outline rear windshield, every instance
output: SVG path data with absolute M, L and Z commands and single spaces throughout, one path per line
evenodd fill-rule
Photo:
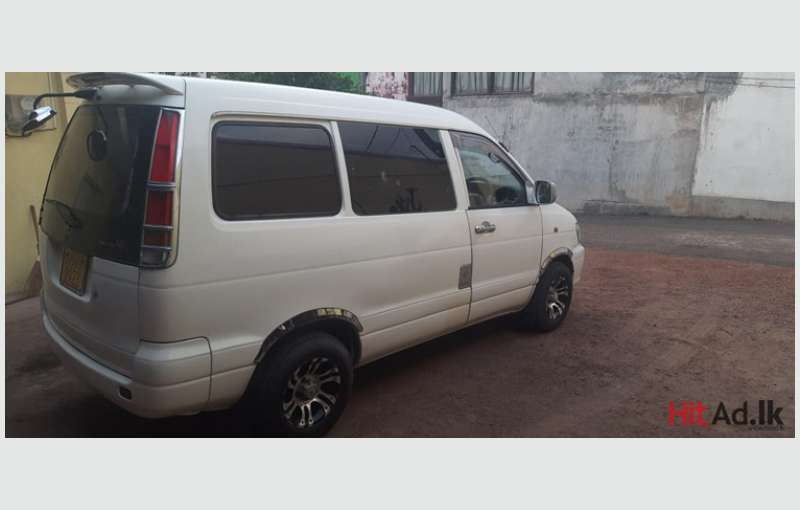
M 52 240 L 85 254 L 137 266 L 139 261 L 144 209 L 145 186 L 160 108 L 152 106 L 87 105 L 79 108 L 74 115 L 62 140 L 53 163 L 42 207 L 41 227 Z

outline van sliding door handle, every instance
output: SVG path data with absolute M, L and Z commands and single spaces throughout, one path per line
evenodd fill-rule
M 494 232 L 496 229 L 496 225 L 487 221 L 484 221 L 480 224 L 475 226 L 475 232 L 478 234 Z

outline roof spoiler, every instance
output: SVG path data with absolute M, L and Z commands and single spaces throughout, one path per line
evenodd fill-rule
M 121 72 L 94 72 L 90 73 L 82 73 L 71 76 L 66 80 L 68 84 L 76 88 L 101 87 L 107 85 L 150 86 L 158 89 L 167 95 L 174 95 L 183 96 L 184 92 L 168 85 L 154 77 L 141 74 Z

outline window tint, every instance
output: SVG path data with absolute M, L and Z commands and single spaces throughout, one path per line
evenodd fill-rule
M 84 254 L 132 265 L 139 264 L 145 196 L 145 186 L 160 108 L 149 106 L 108 106 L 85 105 L 77 109 L 62 140 L 54 159 L 41 210 L 41 227 L 55 241 Z
M 214 206 L 218 214 L 225 219 L 245 220 L 249 219 L 333 215 L 339 212 L 341 205 L 341 196 L 331 139 L 326 130 L 318 126 L 266 124 L 242 124 L 226 123 L 217 125 L 214 130 L 213 147 Z
M 525 186 L 522 180 L 515 172 L 500 150 L 491 142 L 478 136 L 459 133 L 451 133 L 464 170 L 471 208 L 481 208 L 514 206 L 526 204 Z
M 353 210 L 360 215 L 372 215 L 453 210 L 456 205 L 454 190 L 438 131 L 433 129 L 414 128 L 349 122 L 339 122 L 339 128 L 345 153 Z

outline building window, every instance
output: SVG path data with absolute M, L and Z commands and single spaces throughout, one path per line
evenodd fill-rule
M 338 125 L 344 150 L 353 211 L 359 215 L 381 215 L 452 210 L 456 207 L 454 188 L 438 131 L 433 129 L 405 127 L 354 122 L 339 122 Z
M 221 218 L 229 220 L 242 220 L 335 215 L 341 210 L 341 191 L 331 138 L 327 131 L 320 126 L 307 125 L 254 123 L 220 123 L 213 130 L 213 196 L 215 209 Z
M 443 89 L 442 84 L 442 73 L 418 72 L 409 73 L 409 89 L 408 100 L 410 101 L 437 105 L 441 106 Z
M 516 94 L 533 93 L 534 72 L 500 72 L 498 73 L 452 73 L 452 95 L 458 95 Z

